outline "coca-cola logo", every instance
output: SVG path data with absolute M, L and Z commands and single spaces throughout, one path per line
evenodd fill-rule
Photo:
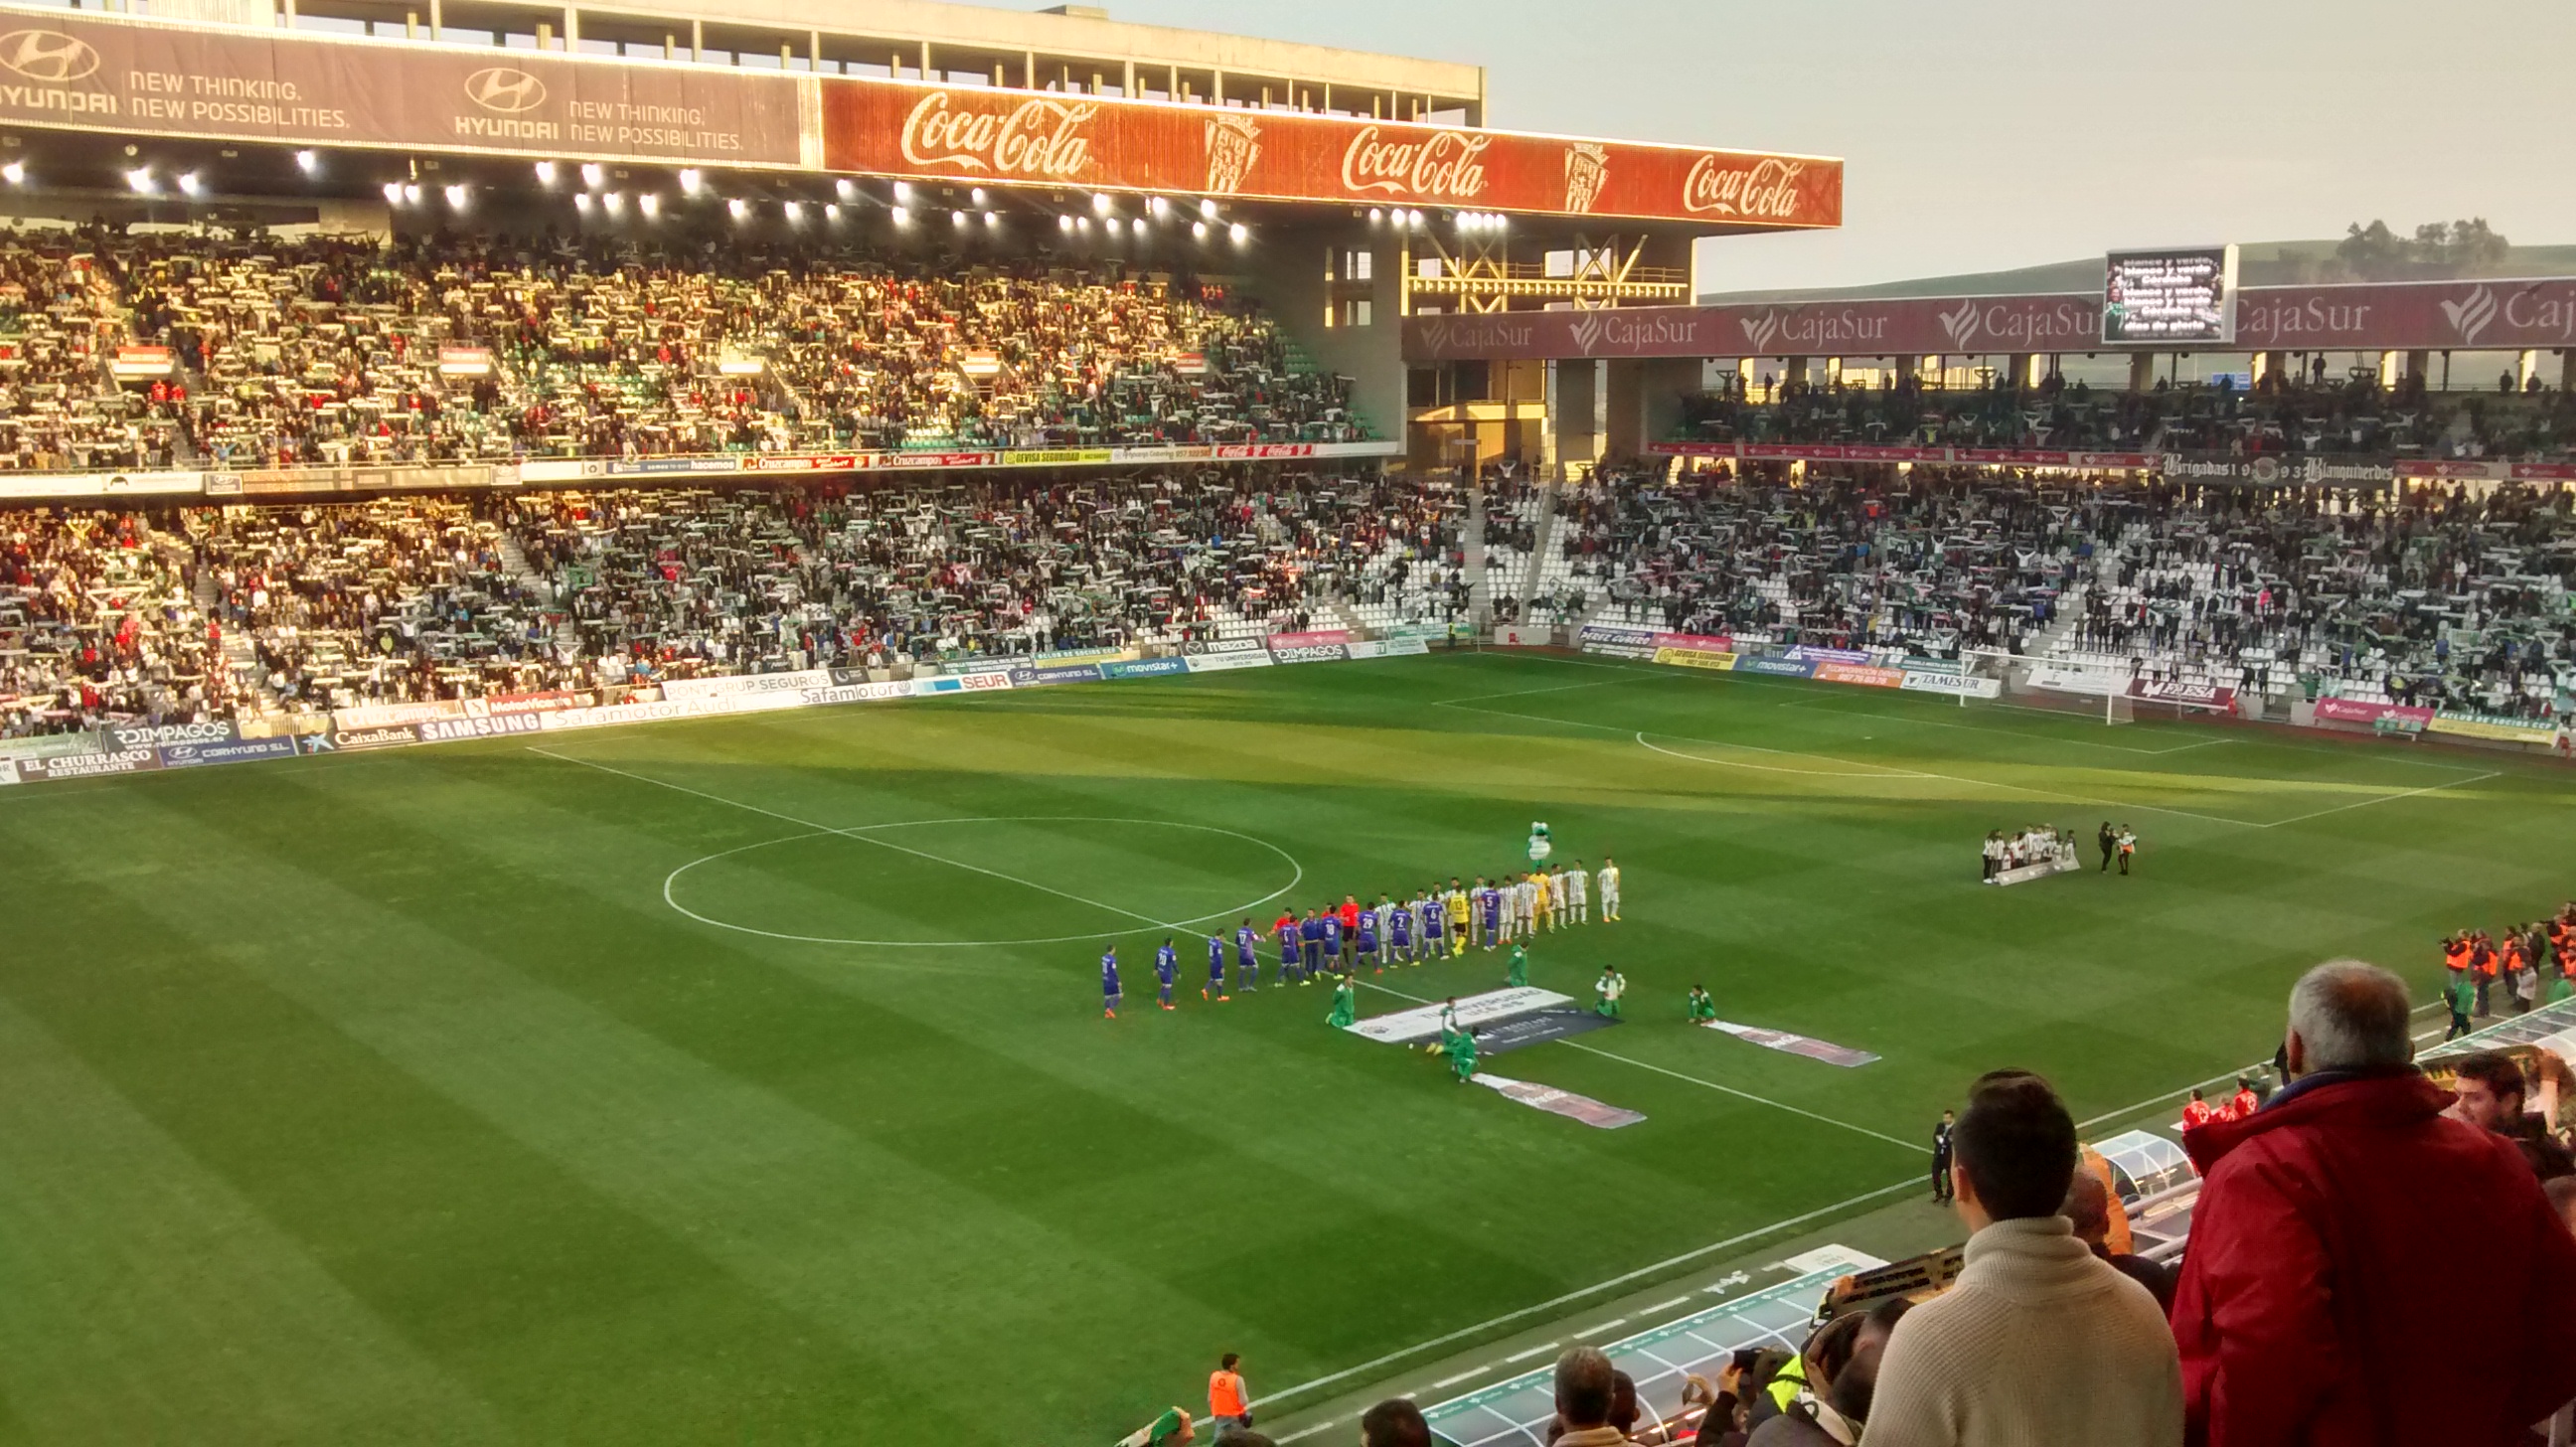
M 957 109 L 951 93 L 942 89 L 925 96 L 908 114 L 901 132 L 901 153 L 913 166 L 952 167 L 979 174 L 1059 180 L 1075 180 L 1091 168 L 1091 151 L 1085 128 L 1100 113 L 1098 104 L 1069 102 L 1042 96 L 1024 100 L 1005 112 Z
M 1694 163 L 1683 183 L 1682 204 L 1685 212 L 1767 220 L 1785 220 L 1795 217 L 1799 204 L 1798 181 L 1805 163 L 1766 158 L 1750 166 L 1728 166 L 1715 155 L 1701 155 Z
M 1482 195 L 1488 178 L 1480 157 L 1492 143 L 1491 136 L 1475 136 L 1444 129 L 1415 140 L 1386 139 L 1381 127 L 1372 124 L 1358 131 L 1346 148 L 1340 171 L 1343 187 L 1350 192 L 1380 192 L 1432 200 L 1471 201 Z
M 92 46 L 72 36 L 52 30 L 24 29 L 0 35 L 0 65 L 36 81 L 60 84 L 86 78 L 101 69 L 102 59 Z

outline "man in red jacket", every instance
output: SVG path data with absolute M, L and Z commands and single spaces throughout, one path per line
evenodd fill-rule
M 2412 1068 L 2407 987 L 2394 974 L 2354 960 L 2312 968 L 2291 993 L 2286 1055 L 2292 1082 L 2250 1117 L 2187 1131 L 2183 1144 L 2205 1176 L 2172 1317 L 2181 1354 L 2189 1441 L 2209 1447 L 2370 1447 L 2393 1443 L 2504 1447 L 2576 1394 L 2576 1354 L 2563 1347 L 2576 1305 L 2576 1238 L 2552 1216 L 2538 1183 L 2509 1141 L 2442 1115 L 2453 1099 Z M 2473 1370 L 2447 1369 L 2442 1344 L 2466 1329 L 2485 1345 Z M 2462 1223 L 2475 1223 L 2476 1250 L 2462 1251 Z

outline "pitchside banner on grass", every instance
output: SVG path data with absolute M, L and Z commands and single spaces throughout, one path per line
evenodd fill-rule
M 1645 1121 L 1643 1114 L 1603 1103 L 1588 1097 L 1548 1086 L 1480 1073 L 1471 1076 L 1473 1082 L 1494 1090 L 1509 1099 L 1598 1128 L 1615 1129 Z
M 1602 1015 L 1596 1011 L 1568 1006 L 1537 1011 L 1479 1027 L 1476 1039 L 1480 1056 L 1492 1056 L 1621 1024 L 1619 1018 Z
M 1802 1056 L 1845 1068 L 1855 1068 L 1880 1060 L 1878 1055 L 1787 1032 L 1717 1020 L 1705 1022 L 1704 1026 L 1774 1050 Z
M 1535 987 L 1517 987 L 1462 997 L 1455 1002 L 1455 1017 L 1460 1027 L 1477 1026 L 1547 1009 L 1574 1005 L 1571 997 Z M 1347 1028 L 1350 1032 L 1381 1043 L 1411 1044 L 1438 1038 L 1444 1005 L 1435 1003 L 1362 1019 Z

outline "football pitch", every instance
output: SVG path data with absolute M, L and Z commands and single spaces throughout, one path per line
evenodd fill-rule
M 758 715 L 0 790 L 0 1442 L 545 1442 L 1112 1440 L 1175 1401 L 1197 1412 L 1217 1353 L 1243 1352 L 1258 1396 L 1294 1389 L 1728 1238 L 1920 1181 L 1930 1121 L 1980 1071 L 2015 1064 L 2046 1072 L 2103 1135 L 2177 1089 L 2271 1054 L 2293 976 L 2338 954 L 2399 966 L 2430 1001 L 2438 935 L 2534 918 L 2570 894 L 2576 774 L 2507 756 L 2161 721 L 2126 725 L 1913 695 L 1546 656 L 1454 654 Z M 1559 861 L 1620 862 L 1627 918 L 1539 937 L 1531 981 L 1585 1001 L 1605 961 L 1630 980 L 1625 1023 L 1498 1058 L 1493 1068 L 1646 1116 L 1602 1130 L 1450 1081 L 1442 1061 L 1326 1028 L 1327 989 L 1264 988 L 1204 1004 L 1205 938 L 1183 934 L 1180 1009 L 1154 1008 L 1151 953 L 1164 934 L 1523 867 L 1530 822 L 1550 824 Z M 2086 871 L 2006 889 L 1977 885 L 1981 838 L 2038 821 L 2079 833 Z M 1364 974 L 1363 1016 L 1501 984 L 1500 955 Z M 1683 993 L 1702 982 L 1725 1017 L 1879 1055 L 1849 1070 L 1684 1024 Z M 2140 834 L 2136 875 L 2097 874 L 2091 838 L 2105 818 Z M 1107 938 L 1125 961 L 1126 1008 L 1102 1019 L 1095 962 Z

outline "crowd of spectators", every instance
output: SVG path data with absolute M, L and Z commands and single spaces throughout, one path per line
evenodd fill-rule
M 2269 693 L 2309 686 L 2319 696 L 2544 718 L 2563 711 L 2576 681 L 2576 522 L 2566 490 L 2416 488 L 2401 495 L 2220 489 L 1919 465 L 1909 470 L 1811 468 L 1801 484 L 1715 469 L 1668 482 L 1646 476 L 1617 479 L 1606 502 L 1588 486 L 1566 490 L 1554 543 L 1567 555 L 1577 598 L 1596 592 L 1604 605 L 1580 617 L 1798 644 L 1948 657 L 1986 650 Z
M 195 557 L 186 537 L 164 529 L 142 514 L 126 512 L 41 509 L 0 516 L 0 737 L 84 731 L 111 722 L 197 722 L 231 715 L 237 698 L 234 680 L 221 655 L 219 630 L 205 617 L 195 598 Z
M 2348 959 L 2310 969 L 2291 991 L 2282 1053 L 2288 1083 L 2255 1110 L 2184 1131 L 2201 1183 L 2179 1272 L 2109 1249 L 2106 1190 L 2079 1162 L 2078 1125 L 2049 1082 L 2024 1070 L 1993 1071 L 1973 1084 L 1952 1136 L 1953 1205 L 1969 1233 L 1959 1274 L 1929 1300 L 1894 1299 L 1830 1317 L 1791 1352 L 1768 1347 L 1738 1352 L 1716 1380 L 1692 1377 L 1678 1417 L 1641 1416 L 1634 1387 L 1601 1349 L 1578 1344 L 1556 1360 L 1550 1447 L 1855 1447 L 2370 1447 L 2375 1444 L 2511 1447 L 2564 1442 L 2576 1381 L 2576 1169 L 2525 1107 L 2522 1069 L 2501 1053 L 2455 1061 L 2459 1092 L 2441 1089 L 2414 1064 L 2408 989 L 2395 974 Z M 1361 1416 L 1360 1447 L 1430 1447 L 1429 1426 L 1409 1399 L 1395 1398 Z M 2428 1359 L 2427 1342 L 2474 1341 L 2472 1361 Z
M 14 234 L 0 248 L 0 465 L 28 469 L 499 461 L 517 457 L 627 457 L 808 450 L 1358 440 L 1347 379 L 1311 369 L 1259 309 L 1197 279 L 1030 261 L 965 266 L 924 264 L 807 246 L 496 235 L 371 240 L 118 233 L 102 228 Z M 110 366 L 119 349 L 167 348 L 171 363 L 155 373 L 141 351 L 122 382 Z
M 896 669 L 963 656 L 1154 646 L 1326 627 L 1447 626 L 1468 607 L 1460 537 L 1465 505 L 1446 482 L 1208 469 L 1039 480 L 406 496 L 345 503 L 170 508 L 151 515 L 29 510 L 0 516 L 0 729 L 19 734 L 152 721 L 631 686 L 685 676 L 819 667 Z
M 2576 395 L 2562 390 L 2435 391 L 2416 378 L 2383 387 L 2374 375 L 2332 381 L 2320 370 L 2305 378 L 2268 377 L 2249 390 L 2229 383 L 2174 385 L 2162 382 L 2147 391 L 2100 390 L 2053 375 L 2032 387 L 2001 380 L 1979 388 L 1925 388 L 1906 378 L 1881 387 L 1742 382 L 1683 398 L 1683 440 L 1750 443 L 1968 447 L 2103 451 L 2563 460 L 2576 453 Z

